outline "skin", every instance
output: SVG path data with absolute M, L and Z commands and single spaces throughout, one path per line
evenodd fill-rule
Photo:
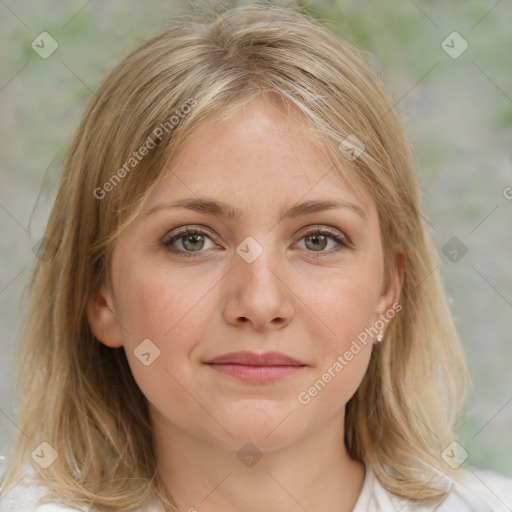
M 305 406 L 297 401 L 298 393 L 305 391 L 348 349 L 359 333 L 379 319 L 399 299 L 402 255 L 397 249 L 395 272 L 384 290 L 383 254 L 376 206 L 363 188 L 353 196 L 323 152 L 313 144 L 313 133 L 298 128 L 298 120 L 284 116 L 275 105 L 256 99 L 232 117 L 198 131 L 185 147 L 171 171 L 153 192 L 142 215 L 119 239 L 112 254 L 110 284 L 104 284 L 89 298 L 87 315 L 95 337 L 110 347 L 124 347 L 135 380 L 149 402 L 157 465 L 166 485 L 182 511 L 219 512 L 272 510 L 276 512 L 352 510 L 360 493 L 365 474 L 364 465 L 349 458 L 343 442 L 345 405 L 358 387 L 366 371 L 375 337 Z M 225 353 L 242 350 L 282 352 L 308 365 L 296 374 L 272 384 L 248 384 L 211 369 L 204 361 Z M 238 219 L 223 218 L 182 208 L 163 208 L 146 215 L 155 205 L 189 197 L 215 199 L 242 211 Z M 349 208 L 336 208 L 278 221 L 280 211 L 304 200 L 342 199 L 363 208 L 366 220 Z M 180 254 L 172 254 L 161 242 L 183 225 L 201 228 L 209 233 L 191 242 L 186 235 L 172 244 Z M 331 238 L 311 240 L 302 233 L 310 226 L 331 227 L 351 242 L 348 248 Z M 133 352 L 145 338 L 159 348 L 161 355 L 146 367 Z M 238 255 L 235 249 L 250 235 L 264 251 L 250 264 Z M 248 441 L 257 447 L 262 458 L 249 468 L 236 455 Z

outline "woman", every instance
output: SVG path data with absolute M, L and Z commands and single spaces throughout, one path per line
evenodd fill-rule
M 144 43 L 114 69 L 93 98 L 67 152 L 55 202 L 32 278 L 32 301 L 20 344 L 18 371 L 21 395 L 18 435 L 0 496 L 14 510 L 29 510 L 39 497 L 40 510 L 179 510 L 183 511 L 400 510 L 498 510 L 512 500 L 511 482 L 498 476 L 461 471 L 464 449 L 453 440 L 453 426 L 462 406 L 467 377 L 463 354 L 442 289 L 433 248 L 421 215 L 422 206 L 414 163 L 405 137 L 382 85 L 357 50 L 298 9 L 253 4 L 203 16 L 180 18 L 170 30 Z

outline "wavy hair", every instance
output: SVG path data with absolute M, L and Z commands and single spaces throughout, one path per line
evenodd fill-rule
M 455 472 L 442 460 L 441 453 L 453 439 L 453 427 L 461 411 L 469 380 L 461 344 L 454 326 L 439 273 L 440 264 L 423 217 L 422 197 L 411 147 L 378 74 L 372 70 L 367 55 L 295 4 L 285 8 L 269 3 L 251 3 L 173 18 L 165 32 L 141 44 L 111 71 L 90 102 L 66 152 L 54 202 L 29 285 L 30 301 L 17 352 L 16 389 L 19 431 L 13 445 L 10 465 L 0 487 L 0 497 L 14 485 L 30 462 L 30 453 L 42 442 L 48 442 L 59 456 L 46 470 L 33 463 L 33 478 L 48 488 L 46 497 L 77 508 L 93 504 L 101 510 L 118 511 L 139 507 L 157 496 L 167 510 L 178 510 L 156 471 L 147 403 L 131 373 L 123 348 L 113 349 L 96 340 L 86 318 L 86 299 L 108 275 L 109 261 L 116 239 L 139 215 L 151 191 L 168 172 L 167 166 L 196 130 L 231 114 L 258 96 L 276 98 L 283 109 L 300 118 L 300 123 L 319 135 L 336 171 L 348 182 L 362 184 L 376 203 L 383 243 L 386 276 L 390 276 L 392 247 L 398 243 L 406 253 L 401 300 L 403 308 L 387 330 L 385 342 L 374 347 L 364 380 L 346 406 L 345 443 L 350 457 L 370 464 L 377 478 L 389 492 L 422 504 L 440 503 L 447 495 Z M 156 131 L 184 109 L 183 105 L 193 98 L 193 105 L 130 172 L 119 171 Z M 366 148 L 354 161 L 339 148 L 348 135 L 356 136 Z M 122 180 L 111 181 L 116 173 Z

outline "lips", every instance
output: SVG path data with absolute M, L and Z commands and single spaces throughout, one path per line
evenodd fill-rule
M 267 367 L 272 366 L 294 366 L 296 367 L 307 366 L 300 361 L 278 352 L 273 352 L 259 353 L 247 351 L 239 351 L 225 354 L 206 361 L 206 364 L 226 364 L 250 366 L 263 366 Z
M 205 363 L 218 375 L 222 375 L 226 378 L 253 385 L 267 385 L 272 384 L 295 375 L 301 375 L 306 369 L 307 365 L 282 353 L 276 352 L 257 353 L 255 352 L 244 351 L 230 353 L 219 356 L 208 361 Z

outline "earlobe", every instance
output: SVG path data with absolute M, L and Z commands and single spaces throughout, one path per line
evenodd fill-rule
M 87 303 L 86 313 L 90 328 L 96 338 L 104 344 L 112 348 L 118 348 L 123 346 L 119 324 L 116 319 L 110 292 L 103 282 L 98 288 L 90 293 Z

